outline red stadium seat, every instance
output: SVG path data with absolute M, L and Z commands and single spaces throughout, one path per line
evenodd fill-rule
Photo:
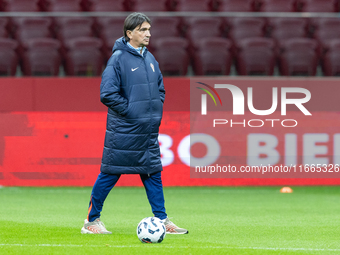
M 113 0 L 115 1 L 109 0 L 91 0 L 89 4 L 88 10 L 90 11 L 101 12 L 108 12 L 115 11 L 117 12 L 122 11 L 126 11 L 125 5 L 124 4 L 124 0 Z
M 340 39 L 334 39 L 329 42 L 327 46 L 327 52 L 323 58 L 322 65 L 322 67 L 324 75 L 329 76 L 340 76 Z
M 330 41 L 334 39 L 340 39 L 340 20 L 337 18 L 320 18 L 318 19 L 314 19 L 315 30 L 314 33 L 314 38 L 318 40 L 320 44 L 324 47 Z
M 197 11 L 195 12 L 204 11 L 212 11 L 211 0 L 177 0 L 176 9 L 174 10 L 183 12 L 186 11 Z
M 46 11 L 57 12 L 69 12 L 67 11 L 73 12 L 82 11 L 81 2 L 81 0 L 43 0 L 44 3 L 41 5 L 45 6 L 43 7 Z
M 189 62 L 189 56 L 186 49 L 188 47 L 188 43 L 185 39 L 177 37 L 167 37 L 165 38 L 161 38 L 155 42 L 155 49 L 156 49 L 154 54 L 156 58 L 159 63 L 161 71 L 162 71 L 163 75 L 186 75 L 187 73 Z
M 52 34 L 50 29 L 51 23 L 51 19 L 47 17 L 17 17 L 19 18 L 12 19 L 12 22 L 16 28 L 14 32 L 13 31 L 14 37 L 14 38 L 20 43 L 18 48 L 17 51 L 20 57 L 22 57 L 24 51 L 23 46 L 23 44 L 26 40 L 34 38 L 45 38 L 52 37 Z
M 24 42 L 24 47 L 25 51 L 23 55 L 22 64 L 22 68 L 23 74 L 27 76 L 38 75 L 42 75 L 57 76 L 59 73 L 59 68 L 61 63 L 61 59 L 60 55 L 58 51 L 61 45 L 59 41 L 51 38 L 39 38 L 35 39 L 30 39 Z
M 1 17 L 0 20 L 0 37 L 8 37 L 8 32 L 6 28 L 6 27 L 8 23 L 8 22 L 7 18 Z
M 57 27 L 57 38 L 63 42 L 67 40 L 72 39 L 78 37 L 89 37 L 93 36 L 92 26 L 93 22 L 92 18 L 84 17 L 64 17 L 62 18 L 58 18 L 57 23 L 58 23 Z
M 118 38 L 122 36 L 123 36 L 123 29 L 125 18 L 126 17 L 97 17 L 96 20 L 96 24 L 97 32 L 100 36 L 102 39 L 113 38 L 113 37 L 117 39 Z
M 338 4 L 339 4 L 337 0 L 298 0 L 298 4 L 300 11 L 305 12 L 338 12 Z
M 158 11 L 165 11 L 169 10 L 167 8 L 166 2 L 167 4 L 167 0 L 133 0 L 131 4 L 130 9 L 132 11 L 139 12 Z
M 186 36 L 190 41 L 194 41 L 205 37 L 217 37 L 221 36 L 221 29 L 222 21 L 220 18 L 214 17 L 193 17 L 195 18 L 190 18 L 186 19 L 187 27 L 186 32 Z
M 189 42 L 189 50 L 190 56 L 193 56 L 194 50 L 195 47 L 196 49 L 196 43 L 201 39 L 206 38 L 217 37 L 221 37 L 222 34 L 221 29 L 222 22 L 221 18 L 213 17 L 193 17 L 195 18 L 190 18 L 186 19 L 187 26 L 186 31 L 186 37 L 188 38 Z
M 3 10 L 9 12 L 35 12 L 40 11 L 40 9 L 38 3 L 39 0 L 29 0 L 31 1 L 25 0 L 7 0 L 5 1 L 4 2 L 4 6 Z
M 254 1 L 252 0 L 219 0 L 217 4 L 217 11 L 224 12 L 250 12 L 254 11 Z
M 296 11 L 296 0 L 261 0 L 260 5 L 260 7 L 259 11 L 264 12 L 292 12 Z
M 51 37 L 52 35 L 50 29 L 51 23 L 51 19 L 46 17 L 28 17 L 26 18 L 17 18 L 13 20 L 14 25 L 15 23 L 16 29 L 14 35 L 15 39 L 16 39 L 20 42 L 27 40 L 27 39 L 36 38 Z
M 112 53 L 112 50 L 115 43 L 117 39 L 118 38 L 110 38 L 105 42 L 103 42 L 103 46 L 102 49 L 103 55 L 105 58 L 105 60 L 107 60 L 111 57 Z
M 269 38 L 256 37 L 254 38 L 248 38 L 240 40 L 237 46 L 239 51 L 236 57 L 236 69 L 239 75 L 273 75 L 274 71 L 275 63 L 276 59 L 275 48 L 275 44 L 274 40 Z
M 14 76 L 16 72 L 18 62 L 18 58 L 15 50 L 17 49 L 18 43 L 14 40 L 7 38 L 0 38 L 0 75 L 3 76 Z
M 195 75 L 229 75 L 232 61 L 230 50 L 232 45 L 231 41 L 225 38 L 216 38 L 212 37 L 202 39 L 197 43 L 197 47 L 194 52 L 194 56 L 193 67 Z
M 280 45 L 282 52 L 279 59 L 279 67 L 281 75 L 289 75 L 287 76 L 296 75 L 300 75 L 315 76 L 319 59 L 319 46 L 317 41 L 313 39 L 305 38 L 296 38 L 287 40 Z
M 307 21 L 306 19 L 298 18 L 271 18 L 269 22 L 269 26 L 271 27 L 271 37 L 275 39 L 278 42 L 288 39 L 294 38 L 298 38 L 307 37 Z
M 151 35 L 156 38 L 167 37 L 175 37 L 180 35 L 179 32 L 178 28 L 180 23 L 180 19 L 177 17 L 155 17 L 151 18 Z
M 230 26 L 229 36 L 234 42 L 238 42 L 237 41 L 245 38 L 256 37 L 260 37 L 264 36 L 264 27 L 265 23 L 263 19 L 261 18 L 234 18 L 229 20 L 231 27 Z
M 101 75 L 103 68 L 103 58 L 100 49 L 102 47 L 102 43 L 100 39 L 96 38 L 86 37 L 81 37 L 67 40 L 66 47 L 67 50 L 65 60 L 65 71 L 66 75 L 73 76 L 75 75 L 80 76 L 97 76 Z
M 103 44 L 102 50 L 104 55 L 107 59 L 111 56 L 113 46 L 116 40 L 124 35 L 123 32 L 123 28 L 125 17 L 100 17 L 96 20 L 98 32 L 97 30 L 97 32 L 102 40 Z
M 155 18 L 151 18 L 151 38 L 150 43 L 148 47 L 150 51 L 153 51 L 154 49 L 153 45 L 158 39 L 166 37 L 178 37 L 180 36 L 179 27 L 180 23 L 180 19 L 177 17 L 153 17 Z

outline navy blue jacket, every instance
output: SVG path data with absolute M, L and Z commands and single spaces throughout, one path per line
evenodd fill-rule
M 162 119 L 163 105 L 165 94 L 162 75 L 160 71 L 158 63 L 150 52 L 146 49 L 143 56 L 133 49 L 128 46 L 126 40 L 122 37 L 116 41 L 113 48 L 113 52 L 102 75 L 102 81 L 100 87 L 100 92 L 101 102 L 108 107 L 107 124 L 104 146 L 101 168 L 101 172 L 112 174 L 149 174 L 162 171 L 159 143 L 158 142 L 159 127 Z

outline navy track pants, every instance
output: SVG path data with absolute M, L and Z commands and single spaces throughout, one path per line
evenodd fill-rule
M 100 217 L 103 205 L 105 200 L 107 196 L 111 190 L 115 185 L 119 179 L 121 175 L 119 174 L 112 174 L 100 173 L 93 187 L 88 211 L 88 221 L 91 222 Z M 147 197 L 151 206 L 154 216 L 159 218 L 163 220 L 168 216 L 165 211 L 164 202 L 164 198 L 162 182 L 161 177 L 161 171 L 150 175 L 144 174 L 139 174 L 142 181 L 146 191 Z

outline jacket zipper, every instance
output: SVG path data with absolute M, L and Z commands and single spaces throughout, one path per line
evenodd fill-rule
M 144 65 L 146 73 L 147 83 L 148 83 L 149 99 L 150 97 L 149 105 L 150 111 L 149 109 L 150 119 L 150 124 L 148 136 L 149 136 L 147 147 L 148 165 L 148 171 L 150 171 L 150 155 L 149 150 L 150 140 L 150 136 L 152 128 L 153 122 L 152 124 L 152 120 L 151 107 L 152 107 L 151 102 L 151 91 L 150 84 L 149 80 L 147 67 L 146 62 L 146 60 L 144 56 L 141 57 L 143 57 Z M 150 176 L 150 173 L 148 173 L 148 176 Z

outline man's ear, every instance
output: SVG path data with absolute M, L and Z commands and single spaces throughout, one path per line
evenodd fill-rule
M 126 33 L 129 39 L 130 38 L 131 40 L 132 36 L 132 31 L 128 30 L 127 29 Z

